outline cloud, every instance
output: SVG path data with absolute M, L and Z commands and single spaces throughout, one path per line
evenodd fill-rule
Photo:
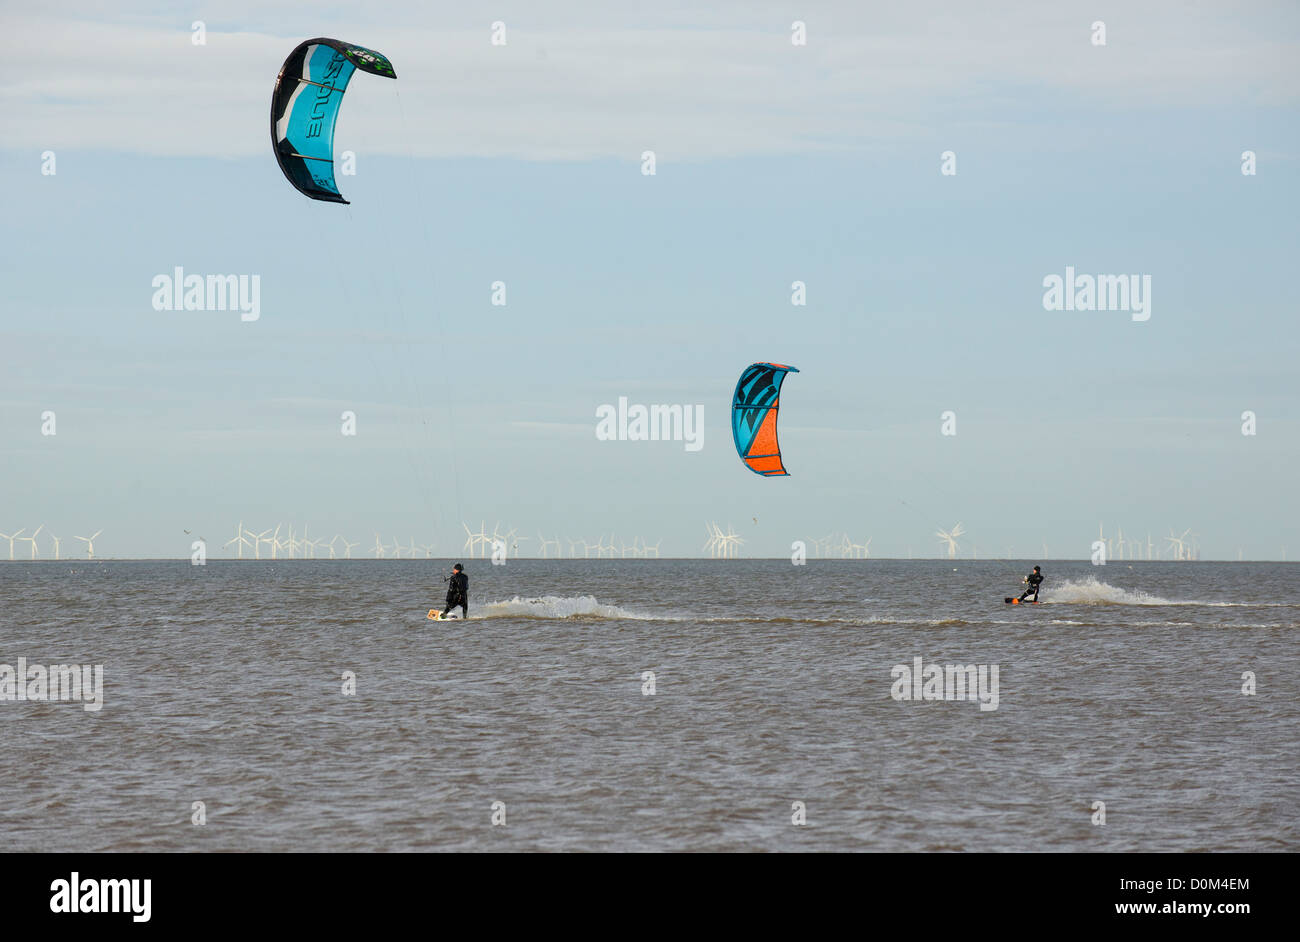
M 1028 120 L 1026 106 L 1195 106 L 1234 100 L 1268 104 L 1294 101 L 1295 17 L 1280 6 L 1245 19 L 1170 1 L 1110 17 L 1106 48 L 1090 45 L 1089 23 L 1107 16 L 1102 8 L 1013 2 L 987 7 L 954 2 L 858 9 L 852 4 L 811 4 L 805 13 L 810 39 L 803 48 L 790 45 L 790 9 L 725 2 L 707 14 L 670 6 L 655 15 L 570 2 L 537 9 L 505 4 L 509 45 L 491 46 L 488 21 L 467 23 L 463 14 L 406 3 L 387 7 L 382 21 L 365 24 L 313 19 L 311 28 L 379 49 L 393 60 L 399 76 L 396 85 L 361 74 L 352 82 L 339 124 L 340 141 L 370 153 L 446 157 L 513 157 L 537 160 L 636 159 L 647 148 L 668 160 L 852 150 L 961 123 L 983 127 Z M 145 5 L 125 4 L 106 22 L 83 14 L 6 16 L 6 34 L 16 38 L 0 66 L 0 101 L 6 113 L 6 148 L 98 149 L 167 156 L 249 157 L 267 152 L 270 86 L 304 19 L 279 7 L 214 7 L 204 47 L 192 45 L 189 18 L 163 22 Z M 240 22 L 257 28 L 231 31 L 233 10 Z

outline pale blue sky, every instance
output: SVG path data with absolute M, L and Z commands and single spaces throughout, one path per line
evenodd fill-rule
M 287 5 L 205 5 L 181 16 L 140 9 L 4 21 L 21 52 L 0 68 L 5 250 L 0 258 L 0 438 L 5 444 L 0 533 L 43 524 L 65 540 L 103 528 L 99 556 L 188 556 L 187 528 L 207 536 L 217 555 L 240 519 L 256 531 L 282 523 L 372 543 L 375 530 L 460 555 L 462 519 L 594 540 L 600 532 L 662 540 L 663 555 L 698 555 L 709 518 L 746 536 L 745 555 L 788 555 L 790 541 L 844 530 L 878 555 L 937 555 L 934 528 L 963 522 L 962 554 L 1085 557 L 1100 521 L 1135 535 L 1193 528 L 1206 558 L 1295 558 L 1299 445 L 1295 292 L 1300 16 L 1293 5 L 1151 5 L 1136 19 L 1123 4 L 1003 5 L 1001 17 L 940 3 L 868 16 L 856 5 L 719 5 L 708 15 L 671 7 L 649 19 L 583 4 L 509 5 L 474 18 L 445 5 L 395 6 L 379 20 L 306 17 Z M 358 175 L 338 178 L 351 207 L 310 202 L 283 180 L 270 149 L 266 115 L 276 69 L 298 40 L 331 35 L 389 54 L 398 82 L 356 75 L 343 105 L 335 151 L 357 151 Z M 729 397 L 741 368 L 758 359 L 797 365 L 782 395 L 781 439 L 791 477 L 762 480 L 741 466 L 729 437 Z M 595 440 L 595 407 L 624 395 L 634 402 L 704 404 L 706 447 Z M 1069 264 L 1082 272 L 1151 275 L 1152 319 L 1136 324 L 1123 312 L 1044 312 L 1042 279 Z M 261 275 L 261 320 L 220 312 L 154 312 L 151 279 L 181 264 L 188 272 Z M 809 21 L 809 46 L 793 49 L 786 35 L 795 16 Z M 508 47 L 487 44 L 492 19 L 507 21 Z M 339 435 L 342 410 L 358 412 L 360 435 Z M 1107 47 L 1089 44 L 1089 23 L 1107 21 Z M 190 20 L 206 21 L 208 45 L 190 45 Z M 640 175 L 643 149 L 659 153 L 658 175 Z M 940 176 L 940 153 L 957 152 L 958 176 Z M 808 306 L 790 306 L 790 283 L 807 282 Z M 939 435 L 941 412 L 957 412 L 957 437 Z M 1258 413 L 1258 436 L 1240 435 L 1242 411 Z M 1240 174 L 1241 151 L 1257 152 L 1258 176 Z M 507 282 L 508 306 L 489 304 L 494 280 Z M 58 436 L 40 436 L 45 409 L 57 412 Z M 57 176 L 39 173 L 45 149 L 57 152 Z

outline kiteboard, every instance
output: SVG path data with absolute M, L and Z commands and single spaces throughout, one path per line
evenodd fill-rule
M 434 609 L 429 609 L 427 616 L 427 620 L 441 621 L 456 620 L 462 620 L 460 616 L 454 613 L 444 615 L 440 610 Z
M 1042 604 L 1036 600 L 1026 600 L 1022 602 L 1021 599 L 1014 597 L 1004 597 L 1004 603 L 1013 605 L 1022 604 Z

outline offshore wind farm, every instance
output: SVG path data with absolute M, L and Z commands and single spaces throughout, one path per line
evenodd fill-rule
M 589 539 L 546 535 L 539 529 L 536 537 L 523 536 L 518 529 L 497 521 L 489 533 L 483 519 L 475 532 L 463 521 L 464 542 L 428 536 L 426 543 L 413 536 L 387 538 L 375 531 L 372 542 L 350 540 L 339 532 L 328 538 L 308 536 L 309 526 L 278 523 L 259 531 L 246 527 L 241 518 L 232 537 L 218 547 L 226 556 L 238 560 L 353 559 L 357 549 L 356 559 L 432 559 L 458 555 L 473 559 L 488 559 L 495 553 L 510 557 L 550 559 L 661 559 L 662 538 L 653 543 L 641 535 L 620 538 L 614 531 Z M 1122 526 L 1108 538 L 1101 524 L 1092 551 L 1104 546 L 1103 558 L 1119 561 L 1199 561 L 1201 557 L 1199 536 L 1189 527 L 1154 540 L 1149 530 L 1143 538 L 1125 537 Z M 73 536 L 83 544 L 85 557 L 61 555 L 61 539 L 39 524 L 29 535 L 26 527 L 9 534 L 0 532 L 0 544 L 8 544 L 8 556 L 0 560 L 13 562 L 75 558 L 96 559 L 94 542 L 105 531 L 97 530 L 90 536 Z M 815 559 L 870 559 L 872 535 L 856 543 L 846 531 L 833 531 L 821 537 L 804 538 L 796 536 L 789 547 Z M 729 524 L 725 528 L 712 519 L 704 524 L 706 539 L 698 551 L 673 554 L 671 558 L 771 558 L 744 553 L 746 539 Z M 979 558 L 978 544 L 960 539 L 969 536 L 960 522 L 949 529 L 936 531 L 940 549 L 933 558 Z M 1017 554 L 1011 545 L 1001 553 L 985 551 L 985 558 L 1029 558 L 1032 554 Z M 98 558 L 168 558 L 164 555 L 127 557 L 101 553 Z M 183 550 L 177 556 L 190 556 L 191 543 L 177 541 Z M 37 539 L 44 530 L 46 551 L 43 555 Z M 1063 559 L 1087 557 L 1083 552 Z M 20 545 L 25 542 L 28 548 L 25 556 Z M 905 558 L 901 555 L 876 558 Z

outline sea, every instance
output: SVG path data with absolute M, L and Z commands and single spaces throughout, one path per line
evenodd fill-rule
M 253 851 L 1128 852 L 1297 851 L 1300 840 L 1300 564 L 1278 563 L 894 560 L 509 559 L 504 565 L 465 558 L 471 589 L 468 621 L 429 622 L 427 610 L 442 607 L 448 560 L 52 561 L 0 563 L 0 741 L 5 759 L 0 821 L 7 851 Z M 33 685 L 33 666 L 83 665 L 81 699 L 52 699 L 48 684 Z M 1005 605 L 1035 562 L 1047 576 L 1039 606 Z M 34 698 L 18 699 L 20 658 Z

